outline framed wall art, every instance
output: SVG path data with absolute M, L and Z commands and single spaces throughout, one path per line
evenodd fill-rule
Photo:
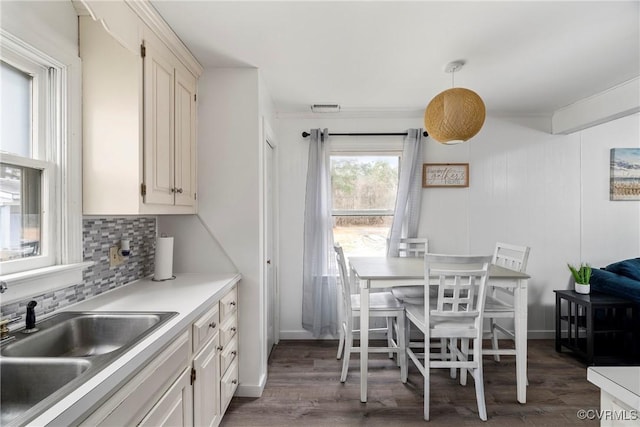
M 469 163 L 425 163 L 423 166 L 423 179 L 422 188 L 437 187 L 469 187 Z
M 610 167 L 610 200 L 640 200 L 640 148 L 611 148 Z

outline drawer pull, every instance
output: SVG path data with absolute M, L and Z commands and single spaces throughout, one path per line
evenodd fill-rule
M 215 322 L 213 322 L 209 324 L 209 327 L 213 329 L 214 328 L 217 326 Z
M 223 350 L 223 346 L 219 345 L 218 345 L 216 349 L 219 351 L 222 351 Z
M 231 326 L 230 331 L 235 333 L 237 329 L 235 328 L 237 327 L 232 327 Z
M 237 379 L 235 379 L 230 382 L 235 385 L 235 383 L 236 385 L 238 381 L 237 380 Z

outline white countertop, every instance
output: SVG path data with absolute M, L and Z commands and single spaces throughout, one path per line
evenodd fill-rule
M 149 359 L 168 344 L 181 332 L 206 311 L 209 306 L 224 295 L 240 278 L 240 274 L 178 274 L 175 280 L 160 282 L 143 279 L 65 308 L 59 311 L 173 311 L 179 313 L 155 331 L 88 380 L 29 423 L 29 425 L 70 425 L 84 418 L 106 400 L 118 385 L 132 376 L 147 364 Z
M 625 403 L 632 408 L 640 411 L 640 367 L 636 366 L 604 366 L 600 367 L 589 367 L 587 373 L 587 380 L 599 387 L 604 391 Z

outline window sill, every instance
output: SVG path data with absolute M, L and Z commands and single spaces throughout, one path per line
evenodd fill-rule
M 81 262 L 79 263 L 53 266 L 0 276 L 0 280 L 7 284 L 7 290 L 0 297 L 0 302 L 3 306 L 8 303 L 16 302 L 34 296 L 64 288 L 73 285 L 82 283 L 82 271 L 86 268 L 91 266 L 94 262 Z

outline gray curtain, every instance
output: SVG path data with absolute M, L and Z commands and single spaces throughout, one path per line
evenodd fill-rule
M 403 143 L 403 152 L 401 161 L 399 182 L 394 215 L 389 237 L 388 256 L 398 257 L 398 241 L 405 237 L 417 237 L 420 216 L 422 188 L 422 178 L 423 146 L 422 129 L 409 129 Z
M 310 136 L 305 205 L 304 230 L 303 277 L 302 324 L 304 329 L 310 331 L 315 338 L 327 334 L 336 334 L 338 329 L 337 308 L 337 267 L 333 246 L 330 163 L 330 144 L 328 138 L 328 130 L 313 129 Z

